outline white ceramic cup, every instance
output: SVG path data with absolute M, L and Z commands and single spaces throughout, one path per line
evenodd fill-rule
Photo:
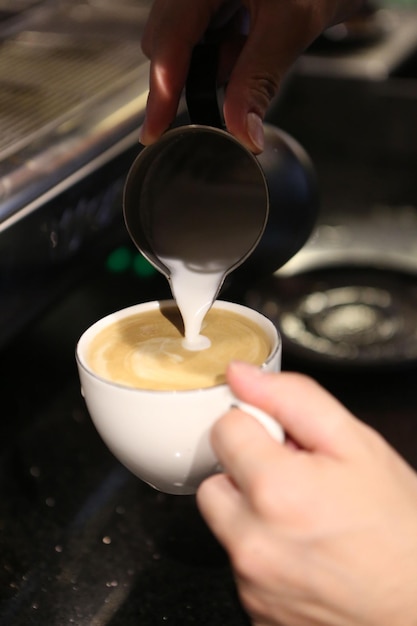
M 283 441 L 283 431 L 274 419 L 255 408 L 239 402 L 225 383 L 208 388 L 183 391 L 155 391 L 123 386 L 101 377 L 91 370 L 86 361 L 88 347 L 93 337 L 105 327 L 125 317 L 156 309 L 174 303 L 173 301 L 154 301 L 132 306 L 106 316 L 89 327 L 80 338 L 75 351 L 82 391 L 88 410 L 97 430 L 110 450 L 131 472 L 156 489 L 169 494 L 193 494 L 206 477 L 221 470 L 210 443 L 210 430 L 215 421 L 232 406 L 238 406 L 258 419 L 278 441 Z M 234 312 L 252 320 L 264 330 L 271 342 L 271 351 L 262 368 L 269 371 L 279 371 L 281 364 L 281 343 L 279 333 L 271 321 L 260 313 L 241 305 L 217 300 L 212 307 Z

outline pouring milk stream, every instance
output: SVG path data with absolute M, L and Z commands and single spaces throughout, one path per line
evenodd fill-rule
M 184 326 L 184 339 L 182 343 L 183 347 L 192 351 L 208 348 L 211 344 L 210 339 L 201 334 L 201 327 L 205 316 L 212 304 L 223 282 L 224 271 L 208 271 L 203 273 L 189 269 L 182 261 L 162 257 L 161 259 L 170 271 L 170 280 L 172 293 L 183 318 Z

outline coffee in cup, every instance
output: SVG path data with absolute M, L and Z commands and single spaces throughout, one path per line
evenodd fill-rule
M 210 443 L 210 430 L 215 421 L 231 407 L 240 404 L 225 382 L 225 372 L 228 362 L 235 359 L 250 361 L 268 371 L 279 371 L 281 358 L 281 344 L 277 329 L 267 317 L 245 306 L 216 300 L 206 318 L 201 333 L 210 339 L 211 347 L 196 351 L 186 350 L 182 345 L 183 331 L 181 318 L 174 301 L 148 302 L 118 311 L 98 321 L 84 332 L 77 345 L 76 356 L 82 391 L 91 417 L 101 437 L 116 457 L 137 476 L 158 490 L 173 494 L 193 494 L 205 477 L 221 470 Z M 245 405 L 241 408 L 259 419 L 276 439 L 283 441 L 283 431 L 275 420 Z
M 208 340 L 203 349 L 192 350 L 184 346 L 184 332 L 181 314 L 176 306 L 169 305 L 124 317 L 105 327 L 92 338 L 87 354 L 87 362 L 92 371 L 100 376 L 113 382 L 131 387 L 151 390 L 178 391 L 205 388 L 225 383 L 225 375 L 228 363 L 233 360 L 244 360 L 252 364 L 260 366 L 266 361 L 271 351 L 271 341 L 264 331 L 256 322 L 234 311 L 218 308 L 211 309 L 205 317 L 200 333 Z

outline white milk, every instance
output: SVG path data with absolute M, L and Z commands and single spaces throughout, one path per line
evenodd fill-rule
M 202 323 L 206 314 L 209 310 L 221 286 L 225 273 L 225 269 L 210 271 L 194 271 L 186 266 L 182 260 L 162 258 L 161 261 L 166 265 L 170 272 L 170 284 L 172 293 L 183 319 L 185 332 L 183 346 L 190 350 L 201 350 L 209 347 L 211 343 L 208 338 L 200 334 Z

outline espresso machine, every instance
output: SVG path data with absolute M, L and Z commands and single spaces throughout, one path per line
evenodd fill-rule
M 154 491 L 123 468 L 98 437 L 81 396 L 74 355 L 76 340 L 90 324 L 110 312 L 138 302 L 170 296 L 168 282 L 135 250 L 122 218 L 122 191 L 129 168 L 139 152 L 138 130 L 143 118 L 148 86 L 148 63 L 140 50 L 140 37 L 151 0 L 0 0 L 0 128 L 0 359 L 1 363 L 0 582 L 0 626 L 67 625 L 116 626 L 178 624 L 248 626 L 250 621 L 239 603 L 228 558 L 201 519 L 192 496 L 171 496 Z M 295 64 L 267 120 L 291 135 L 308 151 L 317 173 L 321 210 L 311 237 L 297 254 L 277 270 L 252 279 L 242 267 L 225 281 L 221 297 L 255 307 L 275 322 L 283 337 L 283 368 L 305 372 L 318 380 L 364 421 L 379 431 L 417 469 L 415 384 L 417 328 L 417 185 L 416 181 L 417 9 L 375 6 L 361 26 L 344 25 L 323 35 Z M 186 114 L 181 107 L 177 123 Z
M 83 275 L 91 263 L 83 253 L 92 246 L 109 250 L 108 234 L 112 239 L 120 223 L 120 198 L 126 170 L 139 149 L 138 134 L 147 96 L 148 66 L 140 47 L 140 33 L 148 12 L 149 0 L 121 0 L 116 9 L 106 0 L 75 2 L 56 0 L 22 0 L 11 2 L 3 0 L 0 6 L 1 58 L 1 118 L 0 287 L 2 296 L 0 343 L 6 342 L 57 295 L 66 291 L 78 265 Z

